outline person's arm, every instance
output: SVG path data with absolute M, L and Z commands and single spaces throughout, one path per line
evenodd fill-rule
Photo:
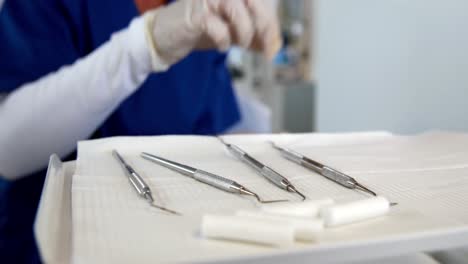
M 165 70 L 170 65 L 176 63 L 195 49 L 226 48 L 233 44 L 241 44 L 245 47 L 260 51 L 271 57 L 279 44 L 279 31 L 277 21 L 264 0 L 183 0 L 148 13 L 142 18 L 135 19 L 127 29 L 113 35 L 112 39 L 95 51 L 74 63 L 31 83 L 26 84 L 13 91 L 0 104 L 0 176 L 10 179 L 17 179 L 45 167 L 50 154 L 56 153 L 62 157 L 67 155 L 75 149 L 77 141 L 85 139 L 117 108 L 119 104 L 136 90 L 150 73 Z
M 51 153 L 56 153 L 63 157 L 72 152 L 76 147 L 76 142 L 86 138 L 104 121 L 123 100 L 135 91 L 153 70 L 158 70 L 158 64 L 153 67 L 145 36 L 145 26 L 142 18 L 137 18 L 131 24 L 129 28 L 114 34 L 110 41 L 88 56 L 32 83 L 24 85 L 10 94 L 0 102 L 0 175 L 10 179 L 15 179 L 43 168 Z M 167 67 L 160 63 L 159 70 L 163 70 Z

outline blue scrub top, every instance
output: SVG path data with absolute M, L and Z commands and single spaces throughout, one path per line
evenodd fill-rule
M 6 0 L 0 12 L 0 93 L 11 92 L 23 84 L 34 81 L 47 74 L 58 70 L 61 66 L 72 64 L 78 59 L 89 54 L 109 39 L 111 34 L 126 27 L 138 13 L 133 0 Z M 151 75 L 137 92 L 121 104 L 119 108 L 96 130 L 95 137 L 105 137 L 123 135 L 197 134 L 208 135 L 221 133 L 239 120 L 239 113 L 231 85 L 231 79 L 225 64 L 225 55 L 214 51 L 193 53 L 164 73 Z M 32 226 L 43 183 L 44 171 L 21 180 L 11 183 L 0 180 L 0 263 L 35 263 L 39 261 L 32 231 Z

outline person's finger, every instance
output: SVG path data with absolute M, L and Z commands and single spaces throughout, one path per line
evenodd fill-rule
M 232 41 L 229 27 L 220 17 L 215 14 L 208 13 L 210 14 L 206 14 L 201 22 L 201 28 L 205 34 L 219 50 L 225 51 L 228 50 L 232 43 Z
M 250 47 L 253 39 L 254 33 L 254 25 L 252 20 L 250 16 L 250 13 L 246 6 L 244 1 L 236 0 L 214 0 L 214 11 L 220 14 L 226 21 L 229 25 L 234 43 L 246 48 Z
M 256 30 L 253 43 L 252 48 L 263 52 L 267 58 L 272 59 L 280 49 L 282 44 L 279 23 L 276 13 L 271 5 L 270 1 L 260 0 L 244 0 L 245 3 L 252 15 L 254 22 Z

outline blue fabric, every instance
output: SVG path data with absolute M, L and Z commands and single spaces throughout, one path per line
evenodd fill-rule
M 127 26 L 133 17 L 138 15 L 133 0 L 6 0 L 0 14 L 0 92 L 11 92 L 23 84 L 34 81 L 47 74 L 58 70 L 61 66 L 71 64 L 81 57 L 86 56 L 109 39 L 111 34 Z M 122 135 L 201 134 L 206 135 L 221 133 L 239 119 L 239 113 L 232 89 L 230 77 L 225 65 L 225 55 L 214 51 L 195 52 L 173 67 L 167 73 L 151 75 L 137 92 L 124 102 L 96 132 L 99 137 Z M 23 180 L 15 182 L 0 181 L 0 263 L 35 263 L 39 261 L 32 233 L 32 225 L 43 183 L 44 172 L 39 172 Z
M 33 233 L 33 223 L 44 180 L 45 171 L 43 171 L 14 183 L 11 183 L 0 180 L 0 263 L 40 263 L 40 259 Z

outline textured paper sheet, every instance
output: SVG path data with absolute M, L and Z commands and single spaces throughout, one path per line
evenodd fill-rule
M 71 192 L 72 176 L 75 170 L 75 163 L 62 163 L 55 154 L 50 159 L 48 170 L 35 222 L 34 229 L 36 240 L 41 254 L 42 262 L 50 264 L 61 264 L 69 262 L 72 250 L 71 245 L 71 233 L 72 229 L 71 224 L 72 219 L 71 212 Z
M 145 151 L 233 179 L 257 192 L 265 199 L 282 199 L 299 200 L 299 198 L 275 187 L 242 163 L 227 155 L 220 143 L 214 137 L 156 137 L 116 138 L 79 143 L 77 168 L 72 187 L 73 233 L 73 246 L 72 259 L 74 263 L 139 263 L 192 262 L 264 254 L 299 251 L 320 246 L 374 239 L 388 239 L 468 226 L 468 135 L 462 134 L 433 133 L 414 137 L 393 136 L 387 133 L 361 133 L 341 135 L 291 135 L 235 136 L 225 137 L 226 141 L 236 144 L 290 179 L 294 185 L 312 199 L 330 197 L 338 201 L 348 201 L 365 198 L 364 194 L 341 187 L 301 167 L 282 158 L 266 141 L 271 140 L 352 175 L 361 182 L 399 205 L 392 210 L 389 216 L 358 224 L 328 230 L 321 234 L 318 244 L 297 244 L 292 248 L 276 249 L 236 243 L 202 240 L 199 235 L 201 216 L 206 213 L 221 214 L 233 214 L 239 210 L 252 210 L 259 207 L 253 199 L 229 194 L 200 183 L 140 158 L 138 153 Z M 157 202 L 183 213 L 183 217 L 172 216 L 151 208 L 139 198 L 131 187 L 121 168 L 111 155 L 111 149 L 117 149 L 131 166 L 135 168 L 151 187 Z

